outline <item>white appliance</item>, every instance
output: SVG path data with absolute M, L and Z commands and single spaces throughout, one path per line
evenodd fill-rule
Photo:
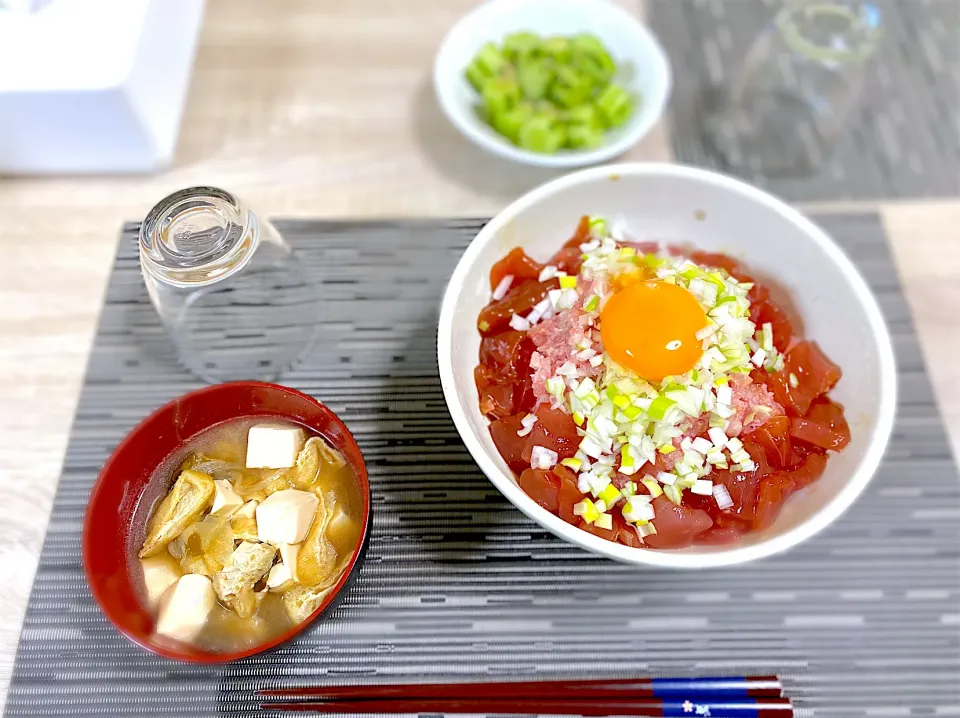
M 172 159 L 189 84 L 190 73 L 203 16 L 205 0 L 0 0 L 0 174 L 50 175 L 57 174 L 150 173 L 167 167 Z

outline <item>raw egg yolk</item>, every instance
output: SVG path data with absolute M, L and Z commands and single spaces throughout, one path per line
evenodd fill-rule
M 702 355 L 701 341 L 695 335 L 708 324 L 706 314 L 694 296 L 687 290 L 674 284 L 649 280 L 631 283 L 609 298 L 601 314 L 600 329 L 604 348 L 613 360 L 647 380 L 660 381 L 666 376 L 682 375 L 693 368 Z

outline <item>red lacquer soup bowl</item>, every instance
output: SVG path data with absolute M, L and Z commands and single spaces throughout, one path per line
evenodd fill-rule
M 83 564 L 91 592 L 107 618 L 127 637 L 152 652 L 173 659 L 204 663 L 228 662 L 268 650 L 296 636 L 333 605 L 357 570 L 367 546 L 371 508 L 369 484 L 363 456 L 348 429 L 332 411 L 314 398 L 290 388 L 258 382 L 237 382 L 208 387 L 187 394 L 156 410 L 129 433 L 103 467 L 91 493 L 83 530 Z M 213 653 L 188 644 L 155 637 L 155 622 L 142 597 L 136 543 L 149 513 L 149 505 L 166 492 L 173 480 L 172 471 L 157 471 L 183 457 L 186 445 L 209 428 L 234 420 L 259 417 L 285 420 L 299 424 L 321 436 L 343 453 L 353 470 L 362 503 L 360 542 L 349 565 L 326 599 L 306 620 L 262 644 L 232 652 Z

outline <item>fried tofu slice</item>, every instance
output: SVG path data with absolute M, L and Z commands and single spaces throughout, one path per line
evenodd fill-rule
M 216 487 L 213 479 L 210 475 L 192 470 L 186 470 L 181 473 L 171 490 L 158 507 L 148 525 L 147 536 L 139 555 L 140 559 L 158 554 L 172 541 L 191 524 L 197 521 L 210 505 L 214 495 Z
M 214 588 L 221 602 L 233 609 L 242 618 L 249 617 L 256 610 L 257 604 L 253 588 L 267 573 L 273 564 L 277 548 L 268 544 L 243 541 L 233 552 L 222 571 L 215 574 L 213 578 Z
M 353 557 L 352 551 L 328 575 L 324 581 L 311 587 L 296 585 L 286 590 L 282 595 L 282 601 L 289 616 L 294 623 L 298 624 L 310 616 L 325 600 L 337 584 Z
M 346 459 L 340 452 L 332 448 L 321 437 L 310 437 L 300 451 L 296 463 L 296 476 L 294 480 L 295 489 L 306 490 L 312 486 L 325 467 L 340 468 L 346 464 Z

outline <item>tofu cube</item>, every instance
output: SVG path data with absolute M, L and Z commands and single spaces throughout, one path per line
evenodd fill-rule
M 281 561 L 272 567 L 267 580 L 267 588 L 275 590 L 284 590 L 293 584 L 297 582 L 296 564 L 300 548 L 300 544 L 280 544 L 279 549 Z
M 302 429 L 295 427 L 266 424 L 259 424 L 249 428 L 247 440 L 246 468 L 286 468 L 294 466 L 298 455 L 304 443 L 304 433 Z
M 255 500 L 249 500 L 232 516 L 236 519 L 255 519 L 255 511 L 259 502 Z
M 259 541 L 255 516 L 255 511 L 259 502 L 255 500 L 250 500 L 234 513 L 231 520 L 231 527 L 234 533 L 234 537 L 242 540 L 251 541 Z
M 313 493 L 292 489 L 285 489 L 273 493 L 256 507 L 256 517 L 259 540 L 278 546 L 285 544 L 297 544 L 304 540 L 312 524 L 319 500 Z
M 200 633 L 216 603 L 216 597 L 212 583 L 208 577 L 198 574 L 186 574 L 180 578 L 165 596 L 161 604 L 160 613 L 156 628 L 158 634 L 182 641 L 188 642 L 192 640 Z
M 164 555 L 159 555 L 140 560 L 141 563 L 148 602 L 151 608 L 156 608 L 165 592 L 180 578 L 180 573 L 168 557 Z
M 279 551 L 283 563 L 288 569 L 292 580 L 298 581 L 296 566 L 300 548 L 300 544 L 280 544 Z
M 293 584 L 293 580 L 288 567 L 283 563 L 277 563 L 271 569 L 268 576 L 266 584 L 269 589 L 275 589 L 282 590 L 289 584 Z
M 244 501 L 234 490 L 231 483 L 227 480 L 215 480 L 216 491 L 211 511 L 228 517 L 233 515 L 243 506 Z

